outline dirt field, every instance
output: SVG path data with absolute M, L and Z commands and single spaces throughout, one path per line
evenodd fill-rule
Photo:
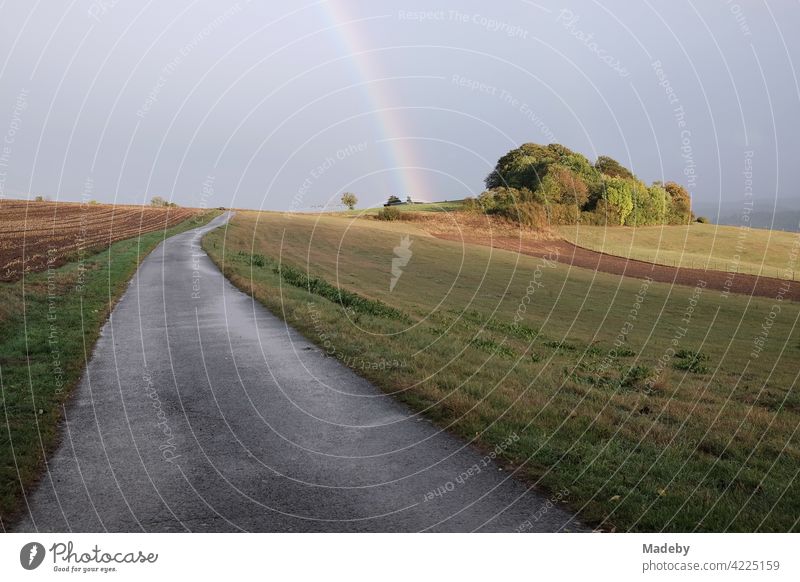
M 535 240 L 524 235 L 509 236 L 506 232 L 493 235 L 482 232 L 463 229 L 459 232 L 445 231 L 431 231 L 434 236 L 448 240 L 485 245 L 538 257 L 551 256 L 554 251 L 558 252 L 559 262 L 598 271 L 642 279 L 648 277 L 656 281 L 681 285 L 695 286 L 701 280 L 706 282 L 706 288 L 733 293 L 766 297 L 788 299 L 796 301 L 800 300 L 800 282 L 769 278 L 740 273 L 734 275 L 719 271 L 666 266 L 614 256 L 582 248 L 563 240 Z M 781 287 L 789 287 L 782 294 Z
M 171 227 L 197 214 L 201 210 L 188 208 L 158 208 L 141 206 L 90 204 L 59 202 L 35 202 L 20 200 L 2 200 L 0 204 L 0 281 L 12 281 L 21 277 L 23 272 L 34 272 L 61 265 L 77 257 L 81 252 L 96 253 L 116 241 L 134 237 L 140 234 Z

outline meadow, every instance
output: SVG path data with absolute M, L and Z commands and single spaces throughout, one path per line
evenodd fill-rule
M 790 268 L 790 277 L 800 281 L 800 272 L 790 264 L 791 249 L 798 244 L 799 233 L 696 223 L 683 226 L 607 227 L 597 226 L 573 225 L 557 227 L 557 232 L 569 242 L 588 249 L 622 257 L 660 264 L 690 268 L 705 268 L 727 272 L 735 268 L 737 272 L 784 279 L 784 269 Z
M 514 432 L 521 438 L 503 451 L 505 464 L 517 476 L 546 491 L 570 491 L 564 500 L 582 519 L 603 531 L 799 531 L 800 397 L 797 390 L 800 306 L 789 301 L 722 294 L 704 287 L 702 279 L 689 286 L 676 286 L 591 271 L 498 249 L 437 239 L 409 221 L 386 223 L 366 217 L 239 212 L 229 225 L 206 235 L 203 246 L 228 277 L 326 351 L 417 411 L 480 447 L 494 447 Z
M 0 531 L 7 531 L 11 521 L 24 508 L 23 494 L 30 491 L 43 471 L 45 458 L 57 445 L 59 421 L 62 417 L 63 407 L 81 376 L 102 326 L 142 260 L 166 237 L 203 225 L 220 213 L 216 211 L 201 212 L 193 209 L 190 219 L 163 230 L 153 230 L 113 243 L 100 253 L 72 254 L 73 261 L 58 267 L 52 263 L 45 271 L 27 274 L 22 281 L 0 283 L 0 441 Z

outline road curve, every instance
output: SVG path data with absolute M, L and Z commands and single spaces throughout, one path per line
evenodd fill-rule
M 62 440 L 37 488 L 26 499 L 26 511 L 16 531 L 78 532 L 259 531 L 574 531 L 583 529 L 570 514 L 513 478 L 466 443 L 437 429 L 318 349 L 227 281 L 199 247 L 201 234 L 226 222 L 226 214 L 203 227 L 170 238 L 146 258 L 103 329 L 85 373 L 65 411 L 61 430 Z

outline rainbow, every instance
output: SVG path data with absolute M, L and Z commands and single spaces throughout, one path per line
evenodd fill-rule
M 360 23 L 353 23 L 354 18 L 350 16 L 344 2 L 324 2 L 321 9 L 331 24 L 331 28 L 344 56 L 349 54 L 355 80 L 363 89 L 364 112 L 372 112 L 376 122 L 376 142 L 384 146 L 387 174 L 391 176 L 391 183 L 387 185 L 387 191 L 379 193 L 381 197 L 385 195 L 393 194 L 403 197 L 407 195 L 429 199 L 431 193 L 427 188 L 427 182 L 422 175 L 424 171 L 416 160 L 411 140 L 402 139 L 406 136 L 405 125 L 403 121 L 403 111 L 395 107 L 385 90 L 387 83 L 370 81 L 387 77 L 381 71 L 379 59 L 370 50 L 359 36 L 357 28 Z

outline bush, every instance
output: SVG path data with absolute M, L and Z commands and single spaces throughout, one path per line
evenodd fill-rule
M 391 207 L 384 207 L 378 211 L 376 218 L 379 220 L 389 221 L 393 221 L 402 219 L 402 212 L 398 208 L 389 206 Z
M 573 204 L 552 204 L 546 207 L 549 223 L 552 225 L 564 225 L 577 224 L 581 213 L 578 207 Z
M 696 222 L 699 223 L 706 224 L 710 223 L 710 221 L 707 217 L 703 216 L 699 216 L 696 218 Z
M 483 208 L 477 199 L 472 197 L 468 197 L 463 200 L 463 207 L 466 212 L 470 212 L 475 213 L 483 212 Z
M 494 213 L 524 225 L 537 229 L 542 229 L 547 227 L 549 223 L 547 213 L 543 205 L 533 202 L 529 202 L 508 206 L 498 207 L 491 212 Z
M 667 181 L 663 186 L 668 193 L 671 200 L 669 217 L 668 218 L 670 224 L 687 224 L 691 222 L 692 215 L 691 208 L 691 198 L 687 190 L 683 186 L 671 181 Z
M 593 211 L 585 211 L 580 213 L 580 224 L 599 226 L 610 226 L 619 225 L 621 220 L 618 210 L 612 205 L 605 200 L 601 199 Z

